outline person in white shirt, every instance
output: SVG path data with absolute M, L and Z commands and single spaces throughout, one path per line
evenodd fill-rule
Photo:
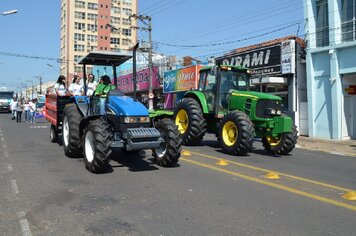
M 68 89 L 72 96 L 78 96 L 83 94 L 83 87 L 80 83 L 80 78 L 78 76 L 74 76 L 73 80 L 71 84 Z
M 57 81 L 54 86 L 54 90 L 57 95 L 60 96 L 65 96 L 66 94 L 65 80 L 66 80 L 65 76 L 61 75 L 60 75 L 57 80 Z
M 29 102 L 27 99 L 24 104 L 24 111 L 25 119 L 28 123 L 30 120 L 30 107 Z
M 36 99 L 33 99 L 33 100 L 29 102 L 30 112 L 30 121 L 31 123 L 35 123 L 36 121 Z
M 16 97 L 15 99 L 14 97 L 10 104 L 10 106 L 12 114 L 12 120 L 15 120 L 16 116 L 17 101 Z
M 95 76 L 93 74 L 89 74 L 88 77 L 87 82 L 88 80 L 87 85 L 87 96 L 91 96 L 93 95 L 96 88 L 97 84 L 95 80 Z

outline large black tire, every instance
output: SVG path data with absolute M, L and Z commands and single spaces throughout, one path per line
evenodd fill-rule
M 52 143 L 56 143 L 58 140 L 58 133 L 56 127 L 52 124 L 51 123 L 50 134 L 50 139 Z
M 199 104 L 195 99 L 191 98 L 185 98 L 179 101 L 175 109 L 174 116 L 175 123 L 178 127 L 178 129 L 181 135 L 184 145 L 194 146 L 199 144 L 203 138 L 207 129 L 207 123 L 204 118 L 202 110 Z
M 109 165 L 110 157 L 112 153 L 110 146 L 112 140 L 113 134 L 112 134 L 110 125 L 102 118 L 99 118 L 94 120 L 90 121 L 88 125 L 84 131 L 84 136 L 83 140 L 84 152 L 83 151 L 84 157 L 85 165 L 88 170 L 93 173 L 102 173 L 106 171 Z
M 68 104 L 66 104 L 63 112 L 62 131 L 62 141 L 65 154 L 69 157 L 82 157 L 82 146 L 80 134 L 79 129 L 80 129 L 79 125 L 82 118 L 81 114 L 80 114 L 76 104 L 72 103 Z
M 159 165 L 165 167 L 172 167 L 176 165 L 180 156 L 181 147 L 182 141 L 177 127 L 172 120 L 168 119 L 160 119 L 155 124 L 155 128 L 161 133 L 161 137 L 166 141 L 160 147 L 152 150 L 155 162 Z
M 229 154 L 234 155 L 245 155 L 252 150 L 254 133 L 254 128 L 253 124 L 250 119 L 244 112 L 235 111 L 227 114 L 221 121 L 219 125 L 219 140 L 224 151 Z
M 293 123 L 292 127 L 292 131 L 289 133 L 285 133 L 281 134 L 277 137 L 263 137 L 262 140 L 263 145 L 266 151 L 273 154 L 283 155 L 287 155 L 288 154 L 294 149 L 297 142 L 298 135 L 297 137 L 298 132 L 295 125 Z

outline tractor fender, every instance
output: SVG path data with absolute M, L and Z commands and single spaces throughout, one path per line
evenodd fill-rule
M 73 96 L 69 99 L 76 104 L 78 109 L 82 116 L 87 116 L 89 111 L 89 107 L 90 99 L 88 96 Z
M 188 91 L 184 96 L 184 98 L 192 98 L 196 100 L 199 104 L 201 107 L 204 114 L 208 114 L 209 112 L 208 107 L 204 93 L 200 91 Z
M 91 120 L 94 120 L 102 116 L 103 115 L 97 114 L 99 115 L 95 115 L 87 116 L 83 117 L 81 121 L 80 122 L 79 127 L 79 131 L 80 137 L 84 134 L 84 130 L 87 125 L 88 125 Z

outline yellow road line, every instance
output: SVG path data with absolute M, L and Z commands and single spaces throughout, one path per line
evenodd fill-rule
M 180 158 L 180 160 L 202 167 L 214 170 L 221 172 L 241 178 L 247 180 L 251 181 L 272 187 L 286 191 L 292 193 L 310 198 L 319 201 L 331 204 L 337 206 L 345 208 L 351 210 L 356 211 L 356 206 L 351 205 L 341 202 L 340 202 L 327 198 L 313 194 L 302 191 L 282 185 L 260 179 L 242 174 L 227 170 L 213 166 L 202 163 L 188 159 L 184 158 Z
M 356 190 L 354 190 L 345 188 L 329 184 L 313 180 L 287 174 L 272 170 L 270 170 L 253 166 L 224 159 L 227 162 L 235 165 L 244 167 L 260 171 L 265 172 L 273 172 L 279 175 L 287 177 L 306 182 L 314 184 L 321 186 L 339 190 L 347 192 L 354 191 Z M 193 154 L 197 155 L 216 160 L 220 160 L 223 158 L 219 158 L 212 156 L 208 155 L 190 151 Z

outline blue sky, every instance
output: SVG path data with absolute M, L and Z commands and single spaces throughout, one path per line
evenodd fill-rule
M 208 57 L 221 55 L 225 52 L 235 48 L 246 46 L 285 36 L 299 32 L 299 36 L 304 37 L 303 1 L 299 0 L 251 0 L 247 1 L 231 0 L 218 1 L 208 0 L 139 0 L 139 14 L 146 14 L 152 16 L 152 34 L 155 50 L 164 54 L 182 56 L 189 55 L 203 60 Z M 55 59 L 59 58 L 60 16 L 60 0 L 0 0 L 0 12 L 15 9 L 19 10 L 17 14 L 5 16 L 0 15 L 0 87 L 5 86 L 17 91 L 21 85 L 34 83 L 38 83 L 36 76 L 42 76 L 44 81 L 55 80 L 58 76 L 59 64 Z M 139 38 L 146 38 L 147 34 L 140 34 Z M 40 59 L 29 58 L 25 56 L 36 57 Z M 53 65 L 55 68 L 50 68 L 47 64 Z M 14 56 L 5 55 L 9 53 Z M 298 22 L 300 27 L 298 32 Z

